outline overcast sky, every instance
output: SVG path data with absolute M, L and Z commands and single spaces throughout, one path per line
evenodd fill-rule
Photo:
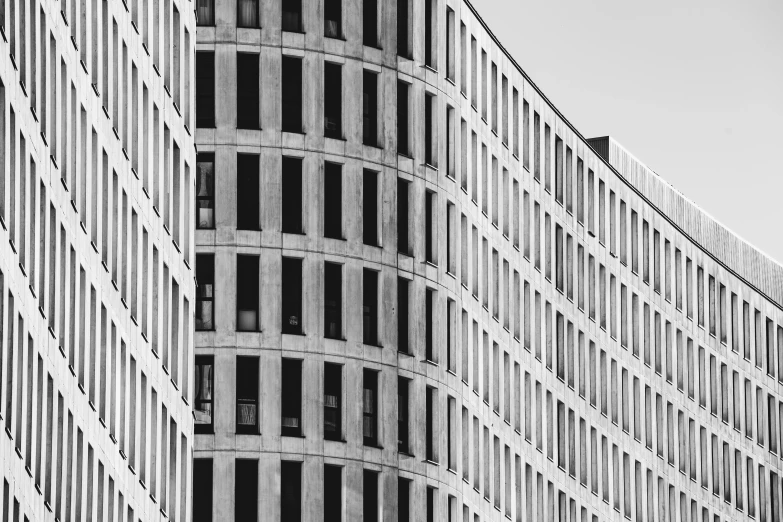
M 783 2 L 778 0 L 740 1 L 716 0 L 659 0 L 652 2 L 613 0 L 473 0 L 474 5 L 496 36 L 543 92 L 585 137 L 611 135 L 630 152 L 722 224 L 778 262 L 783 263 L 783 42 Z

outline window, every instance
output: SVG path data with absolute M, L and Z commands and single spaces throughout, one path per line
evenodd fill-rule
M 342 509 L 343 504 L 342 495 L 342 467 L 331 465 L 324 465 L 324 521 L 329 521 L 340 522 L 342 519 Z
M 237 154 L 237 230 L 259 230 L 260 209 L 259 159 L 259 156 L 250 154 Z
M 410 380 L 402 377 L 398 377 L 398 452 L 408 454 L 410 450 L 409 445 L 409 386 Z
M 329 138 L 342 139 L 342 69 L 341 65 L 328 62 L 325 62 L 324 99 L 324 136 Z
M 292 32 L 303 32 L 302 13 L 302 5 L 301 0 L 282 0 L 282 27 L 283 31 Z
M 363 269 L 363 340 L 364 344 L 375 346 L 379 345 L 377 328 L 378 324 L 378 272 L 370 269 Z
M 434 265 L 437 265 L 437 244 L 433 237 L 436 231 L 435 227 L 436 225 L 435 220 L 436 194 L 430 191 L 426 191 L 425 198 L 425 241 L 426 261 Z
M 215 26 L 214 15 L 214 0 L 198 0 L 197 5 L 197 16 L 198 26 Z
M 194 419 L 195 433 L 213 433 L 213 388 L 214 378 L 213 373 L 214 361 L 212 356 L 196 356 L 195 361 Z
M 259 292 L 259 257 L 251 255 L 237 255 L 237 300 L 236 304 L 237 308 L 237 331 L 257 331 L 259 327 L 258 322 Z
M 363 516 L 362 520 L 365 522 L 379 522 L 379 510 L 378 487 L 378 472 L 364 469 L 363 472 Z
M 281 461 L 281 520 L 288 522 L 301 522 L 301 462 Z
M 378 447 L 378 425 L 377 421 L 378 417 L 378 372 L 365 369 L 363 373 L 363 437 L 364 445 L 374 447 Z
M 196 53 L 196 101 L 197 127 L 206 128 L 215 128 L 215 67 L 214 52 L 200 51 Z M 209 0 L 200 0 L 201 3 Z
M 254 434 L 258 432 L 258 408 L 259 386 L 259 361 L 258 357 L 249 357 L 237 356 L 236 367 L 236 432 L 243 434 Z
M 302 158 L 293 158 L 283 156 L 282 161 L 282 229 L 283 233 L 297 234 L 304 234 L 302 223 Z
M 434 420 L 436 404 L 436 392 L 434 388 L 428 387 L 426 389 L 426 409 L 425 413 L 426 417 L 426 430 L 425 434 L 426 440 L 426 460 L 433 462 L 437 462 L 437 456 L 435 452 L 435 418 Z
M 337 364 L 325 363 L 324 368 L 324 438 L 327 440 L 340 441 L 342 437 L 341 420 L 342 422 L 342 366 Z
M 378 131 L 377 127 L 378 97 L 377 74 L 370 71 L 363 71 L 363 144 L 371 146 L 378 147 Z
M 398 339 L 398 351 L 401 353 L 410 354 L 409 339 L 409 280 L 399 277 L 397 277 L 397 291 Z
M 436 362 L 434 351 L 434 320 L 435 290 L 427 288 L 426 290 L 425 303 L 425 359 L 432 362 Z
M 302 313 L 302 259 L 296 258 L 282 257 L 282 283 L 281 287 L 282 297 L 282 332 L 286 334 L 303 335 L 302 324 L 303 320 Z
M 342 228 L 342 167 L 338 164 L 327 162 L 326 161 L 324 171 L 324 237 L 335 239 L 343 239 Z
M 196 254 L 196 269 L 197 289 L 195 326 L 196 330 L 214 330 L 213 299 L 214 273 L 214 254 Z
M 411 480 L 400 477 L 398 479 L 398 522 L 410 522 L 410 492 Z
M 409 25 L 409 0 L 397 0 L 397 54 L 402 57 L 406 58 L 410 58 Z
M 447 7 L 446 12 L 446 43 L 445 47 L 446 55 L 446 77 L 454 83 L 456 80 L 456 66 L 455 53 L 457 46 L 455 39 L 455 14 L 453 10 Z
M 398 154 L 406 156 L 410 156 L 409 131 L 409 90 L 410 86 L 405 82 L 399 81 L 397 83 L 397 144 Z
M 258 509 L 258 460 L 242 459 L 235 459 L 235 491 L 234 500 L 235 520 L 241 520 L 250 522 L 254 522 L 258 519 L 257 515 Z
M 259 27 L 259 0 L 237 0 L 237 27 L 246 28 L 255 28 Z
M 324 37 L 340 39 L 342 38 L 342 0 L 325 0 L 324 7 Z
M 378 196 L 378 182 L 379 174 L 370 170 L 365 169 L 363 173 L 363 206 L 362 210 L 363 224 L 363 240 L 364 244 L 372 246 L 380 246 L 379 241 Z
M 378 47 L 378 17 L 377 0 L 362 0 L 363 6 L 363 42 L 365 46 L 374 47 Z
M 434 115 L 435 96 L 425 92 L 425 163 L 433 167 L 436 167 L 436 140 L 437 136 L 434 126 L 436 125 Z
M 435 61 L 437 50 L 437 45 L 435 41 L 435 36 L 437 32 L 435 25 L 436 14 L 434 10 L 437 4 L 437 1 L 429 0 L 425 0 L 424 12 L 425 20 L 425 66 L 435 69 L 437 68 Z
M 342 339 L 341 327 L 342 307 L 342 265 L 334 263 L 325 262 L 324 267 L 324 337 L 332 339 Z
M 302 133 L 302 60 L 294 57 L 283 56 L 282 61 L 282 132 Z M 287 5 L 300 2 L 298 0 L 285 0 L 284 4 Z M 284 10 L 284 19 L 287 13 Z
M 237 61 L 237 128 L 242 129 L 259 129 L 260 104 L 259 54 L 237 53 L 236 57 Z M 242 4 L 255 4 L 253 0 L 240 0 L 238 5 L 241 13 Z
M 282 385 L 281 432 L 282 436 L 298 437 L 302 436 L 301 418 L 301 395 L 302 361 L 300 360 L 282 358 Z M 286 517 L 282 520 L 288 520 Z
M 409 182 L 405 180 L 398 178 L 397 183 L 397 232 L 398 252 L 408 256 L 412 255 L 409 240 Z
M 213 463 L 212 459 L 195 458 L 193 461 L 193 496 L 192 506 L 193 514 L 193 522 L 212 522 L 213 488 Z M 58 504 L 61 496 L 58 493 Z
M 214 218 L 214 153 L 199 153 L 197 156 L 197 177 L 196 181 L 197 185 L 196 189 L 197 195 L 196 199 L 197 215 L 197 228 L 202 229 L 213 229 L 215 225 Z

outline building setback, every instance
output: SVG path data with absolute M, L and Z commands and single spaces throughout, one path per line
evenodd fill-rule
M 0 0 L 0 336 L 0 480 L 0 518 L 4 521 L 190 521 L 193 435 L 192 402 L 193 315 L 195 309 L 193 207 L 195 181 L 194 108 L 195 17 L 192 3 L 182 0 L 61 0 Z
M 783 269 L 717 223 L 609 138 L 585 139 L 546 98 L 496 40 L 472 6 L 464 0 L 317 0 L 199 0 L 197 45 L 196 318 L 194 520 L 382 521 L 699 520 L 779 520 L 783 447 Z

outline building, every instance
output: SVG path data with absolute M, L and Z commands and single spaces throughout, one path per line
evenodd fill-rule
M 6 521 L 189 521 L 193 434 L 192 403 L 194 284 L 193 192 L 195 185 L 194 111 L 193 69 L 196 19 L 189 1 L 10 0 L 0 2 L 0 289 L 0 422 L 5 429 L 0 435 L 1 520 Z
M 520 69 L 465 0 L 197 1 L 197 260 L 194 512 L 197 520 L 533 521 L 546 520 L 778 520 L 780 514 L 783 357 L 783 268 L 726 230 L 609 138 L 585 140 Z

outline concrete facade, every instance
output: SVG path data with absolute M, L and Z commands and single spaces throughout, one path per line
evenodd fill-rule
M 5 432 L 0 436 L 1 520 L 189 521 L 193 427 L 190 393 L 192 382 L 194 278 L 193 197 L 195 157 L 192 90 L 195 20 L 191 4 L 182 0 L 120 2 L 115 0 L 11 0 L 0 2 L 0 321 L 0 418 Z
M 458 0 L 379 2 L 356 0 L 303 2 L 297 17 L 297 2 L 200 0 L 197 57 L 213 69 L 200 71 L 198 147 L 196 366 L 195 520 L 365 520 L 536 521 L 780 519 L 783 443 L 783 270 L 731 234 L 607 137 L 587 141 L 547 99 L 497 41 L 471 4 Z M 339 71 L 339 95 L 329 91 L 330 71 Z M 301 66 L 301 82 L 287 71 Z

